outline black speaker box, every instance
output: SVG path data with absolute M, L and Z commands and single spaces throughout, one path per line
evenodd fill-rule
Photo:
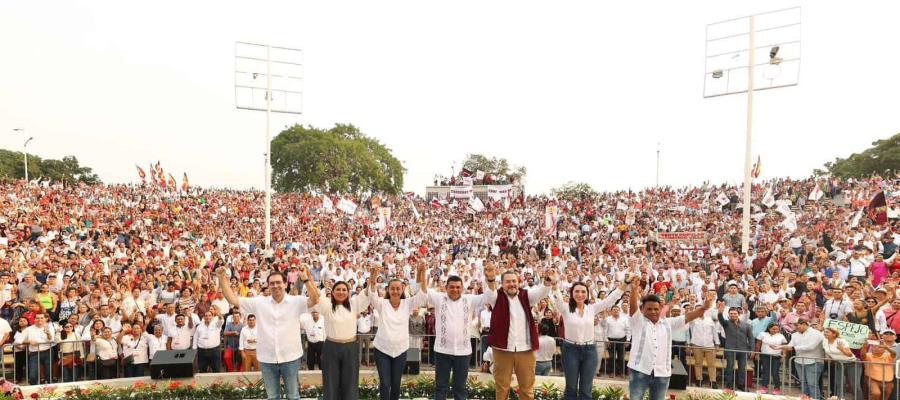
M 196 357 L 198 352 L 194 349 L 188 349 L 186 350 L 173 350 L 159 351 L 155 354 L 153 359 L 150 364 L 151 376 L 152 379 L 159 379 L 182 378 L 193 377 L 197 371 Z
M 421 355 L 421 349 L 415 348 L 409 348 L 406 354 L 406 363 L 405 367 L 404 374 L 411 375 L 417 375 L 420 373 Z
M 688 373 L 684 365 L 683 365 L 678 357 L 675 357 L 672 362 L 671 372 L 672 372 L 669 383 L 669 389 L 676 390 L 686 390 L 688 382 Z

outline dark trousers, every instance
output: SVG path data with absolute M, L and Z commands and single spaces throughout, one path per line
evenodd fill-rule
M 625 374 L 626 367 L 625 356 L 625 338 L 609 338 L 610 343 L 608 345 L 609 358 L 608 358 L 606 366 L 606 372 L 614 374 Z
M 439 353 L 435 353 L 435 400 L 446 400 L 448 392 L 452 390 L 454 400 L 465 400 L 468 395 L 467 388 L 468 366 L 471 355 L 460 356 L 456 356 Z M 452 388 L 450 387 L 451 375 L 452 373 Z
M 51 383 L 51 356 L 52 350 L 44 350 L 46 351 L 28 352 L 28 381 L 30 385 L 35 385 L 41 382 Z
M 147 369 L 149 365 L 148 363 L 144 363 L 138 364 L 133 363 L 129 364 L 124 364 L 123 369 L 124 377 L 128 378 L 135 377 L 148 376 Z
M 325 392 L 325 398 L 331 400 L 358 400 L 359 370 L 359 352 L 360 346 L 358 341 L 347 343 L 338 343 L 326 340 L 323 346 L 322 373 L 323 384 Z
M 221 349 L 217 347 L 216 348 L 204 349 L 198 349 L 197 356 L 198 368 L 200 373 L 211 372 L 217 373 L 221 372 L 222 360 Z
M 782 360 L 781 356 L 762 354 L 759 362 L 760 368 L 759 377 L 760 387 L 768 389 L 769 384 L 771 379 L 773 389 L 781 389 L 781 368 Z
M 375 356 L 374 356 L 379 378 L 379 396 L 381 400 L 398 400 L 400 395 L 401 379 L 406 363 L 407 352 L 402 353 L 396 357 L 391 357 L 377 349 L 374 350 Z
M 98 359 L 98 367 L 99 371 L 100 379 L 114 379 L 118 377 L 117 369 L 118 361 L 115 362 L 107 366 L 103 365 L 103 361 Z
M 14 373 L 16 384 L 23 380 L 27 379 L 26 372 L 26 351 L 21 351 L 15 352 L 15 364 Z
M 724 353 L 726 361 L 726 368 L 724 372 L 725 383 L 724 381 L 725 387 L 731 387 L 743 391 L 746 387 L 746 378 L 747 356 L 747 352 L 740 352 L 730 351 L 726 349 Z M 737 369 L 735 372 L 735 361 L 737 361 Z
M 307 370 L 315 370 L 317 365 L 320 370 L 322 367 L 322 356 L 323 342 L 308 342 L 307 352 L 306 356 Z

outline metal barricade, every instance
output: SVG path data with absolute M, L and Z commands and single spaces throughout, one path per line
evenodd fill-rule
M 823 358 L 792 356 L 789 363 L 794 366 L 800 385 L 798 394 L 814 398 L 828 398 L 835 397 L 846 400 L 900 400 L 900 394 L 897 388 L 900 377 L 900 362 L 888 363 L 874 361 L 854 360 L 835 360 Z

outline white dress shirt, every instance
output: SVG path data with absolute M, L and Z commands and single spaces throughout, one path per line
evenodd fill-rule
M 322 297 L 315 308 L 325 320 L 325 330 L 327 338 L 339 341 L 349 340 L 355 337 L 357 333 L 357 322 L 360 310 L 365 310 L 369 305 L 369 295 L 358 295 L 350 297 L 350 310 L 343 306 L 332 308 L 332 299 L 329 297 Z
M 626 339 L 630 337 L 630 319 L 621 314 L 616 318 L 610 315 L 605 318 L 604 323 L 606 330 L 606 338 L 613 339 Z
M 372 324 L 372 315 L 366 315 L 364 316 L 360 316 L 357 320 L 357 332 L 361 334 L 367 334 L 371 332 Z
M 112 337 L 108 340 L 102 337 L 94 338 L 94 342 L 96 347 L 96 354 L 98 359 L 103 360 L 110 360 L 115 359 L 118 355 L 118 345 L 114 338 Z
M 121 318 L 115 315 L 112 315 L 108 317 L 101 317 L 100 319 L 104 322 L 105 326 L 111 329 L 113 336 L 118 335 L 122 329 Z
M 250 327 L 246 325 L 241 329 L 239 340 L 239 350 L 256 350 L 258 341 L 258 326 Z
M 176 327 L 175 316 L 176 318 L 177 314 L 170 315 L 166 313 L 161 314 L 157 314 L 156 318 L 162 326 L 164 335 L 169 336 L 174 328 Z
M 300 316 L 308 310 L 308 298 L 304 296 L 285 295 L 280 304 L 270 296 L 263 296 L 248 298 L 240 298 L 240 309 L 243 315 L 255 314 L 257 321 L 258 334 L 257 353 L 258 362 L 269 363 L 279 363 L 292 361 L 300 358 L 304 354 L 301 343 L 297 336 L 301 329 Z
M 674 318 L 661 318 L 655 324 L 645 317 L 638 309 L 631 317 L 631 325 L 632 333 L 630 357 L 628 367 L 632 370 L 657 377 L 671 377 L 672 330 L 685 327 L 685 317 L 681 316 Z
M 218 349 L 221 345 L 221 329 L 223 324 L 223 320 L 217 316 L 213 316 L 211 322 L 208 324 L 204 321 L 195 326 L 193 345 L 193 349 Z
M 474 317 L 475 313 L 482 308 L 487 299 L 489 289 L 484 294 L 480 295 L 465 294 L 455 301 L 450 299 L 446 293 L 429 291 L 427 297 L 427 305 L 434 307 L 435 319 L 435 351 L 443 354 L 455 356 L 471 355 L 471 336 L 469 320 Z
M 539 336 L 539 348 L 536 352 L 536 362 L 547 361 L 552 361 L 554 355 L 556 351 L 556 344 L 555 340 L 551 337 L 545 335 Z
M 532 349 L 526 312 L 531 312 L 531 309 L 526 311 L 518 297 L 510 297 L 502 289 L 496 290 L 486 290 L 487 301 L 492 307 L 496 307 L 498 292 L 503 291 L 503 295 L 507 296 L 509 307 L 509 314 L 510 320 L 507 341 L 507 348 L 502 350 L 510 352 L 531 351 Z M 530 304 L 536 304 L 542 299 L 548 296 L 551 290 L 549 286 L 541 285 L 527 290 L 528 299 Z
M 608 296 L 599 302 L 590 304 L 586 304 L 580 313 L 576 307 L 575 312 L 571 312 L 568 304 L 564 302 L 560 294 L 556 293 L 552 296 L 555 307 L 562 314 L 563 322 L 565 327 L 564 340 L 578 344 L 592 344 L 594 341 L 594 326 L 595 316 L 601 312 L 612 307 L 622 295 L 622 291 L 617 288 Z
M 144 364 L 149 362 L 149 345 L 147 336 L 153 336 L 146 333 L 143 333 L 136 338 L 130 334 L 123 335 L 121 342 L 122 348 L 122 353 L 123 357 L 133 356 L 133 364 Z
M 169 338 L 164 334 L 157 338 L 155 335 L 147 335 L 146 340 L 148 345 L 148 349 L 149 359 L 152 360 L 157 351 L 166 349 L 166 344 Z
M 710 309 L 700 318 L 693 320 L 690 324 L 690 344 L 694 346 L 709 348 L 716 347 L 719 343 L 718 326 L 718 322 L 714 320 L 711 313 L 715 311 L 714 309 Z
M 172 341 L 172 350 L 183 350 L 188 349 L 192 347 L 193 329 L 186 324 L 180 327 L 174 327 L 170 333 L 169 337 Z
M 307 341 L 311 343 L 316 343 L 324 341 L 326 338 L 324 320 L 320 315 L 319 320 L 315 320 L 311 317 L 303 319 L 302 324 L 303 330 L 307 336 Z
M 409 348 L 409 321 L 412 310 L 423 306 L 426 301 L 426 294 L 420 290 L 416 295 L 410 298 L 401 299 L 398 308 L 394 308 L 388 299 L 378 297 L 377 292 L 369 291 L 370 301 L 378 316 L 378 329 L 375 336 L 374 343 L 375 348 L 392 358 L 398 357 Z
M 492 311 L 485 309 L 483 309 L 480 313 L 480 325 L 482 330 L 488 330 L 490 327 L 490 323 L 492 312 Z
M 45 326 L 46 330 L 35 325 L 31 325 L 21 332 L 23 335 L 16 335 L 15 340 L 15 344 L 28 344 L 27 348 L 29 352 L 45 351 L 50 349 L 56 336 L 53 325 L 47 324 Z M 31 342 L 36 342 L 39 344 L 31 344 Z

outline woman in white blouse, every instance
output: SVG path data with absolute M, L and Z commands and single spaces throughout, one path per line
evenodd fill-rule
M 112 379 L 117 377 L 118 349 L 118 344 L 112 336 L 112 330 L 108 327 L 103 327 L 102 336 L 93 339 L 99 365 L 100 379 Z
M 862 369 L 851 349 L 846 341 L 840 337 L 840 332 L 832 327 L 824 329 L 823 334 L 825 339 L 822 344 L 826 357 L 832 361 L 828 364 L 829 380 L 831 384 L 832 393 L 842 399 L 861 399 L 862 394 L 860 385 Z M 844 388 L 845 382 L 848 388 L 845 392 Z
M 574 282 L 569 290 L 569 300 L 567 305 L 554 286 L 553 299 L 555 308 L 561 313 L 565 327 L 564 340 L 561 345 L 563 366 L 566 384 L 564 395 L 565 400 L 576 399 L 591 399 L 593 377 L 597 370 L 599 361 L 594 338 L 594 321 L 597 314 L 612 307 L 621 297 L 624 292 L 624 283 L 598 303 L 586 304 L 589 288 L 582 282 Z
M 357 339 L 357 322 L 361 310 L 366 310 L 369 306 L 369 296 L 365 294 L 351 297 L 349 284 L 344 281 L 339 281 L 332 286 L 331 297 L 320 296 L 315 285 L 310 285 L 309 302 L 321 315 L 324 319 L 326 341 L 323 345 L 322 370 L 323 384 L 325 392 L 325 398 L 329 400 L 358 400 L 359 358 L 359 345 Z
M 420 290 L 411 298 L 406 298 L 404 284 L 400 279 L 394 278 L 388 281 L 385 298 L 379 298 L 375 279 L 380 276 L 380 268 L 372 268 L 369 279 L 369 296 L 373 309 L 378 315 L 378 330 L 374 339 L 375 355 L 375 361 L 379 377 L 379 396 L 381 400 L 399 400 L 401 379 L 406 362 L 406 356 L 409 345 L 409 321 L 412 310 L 423 306 L 427 298 L 427 289 L 425 279 L 425 263 L 419 263 L 416 275 Z

